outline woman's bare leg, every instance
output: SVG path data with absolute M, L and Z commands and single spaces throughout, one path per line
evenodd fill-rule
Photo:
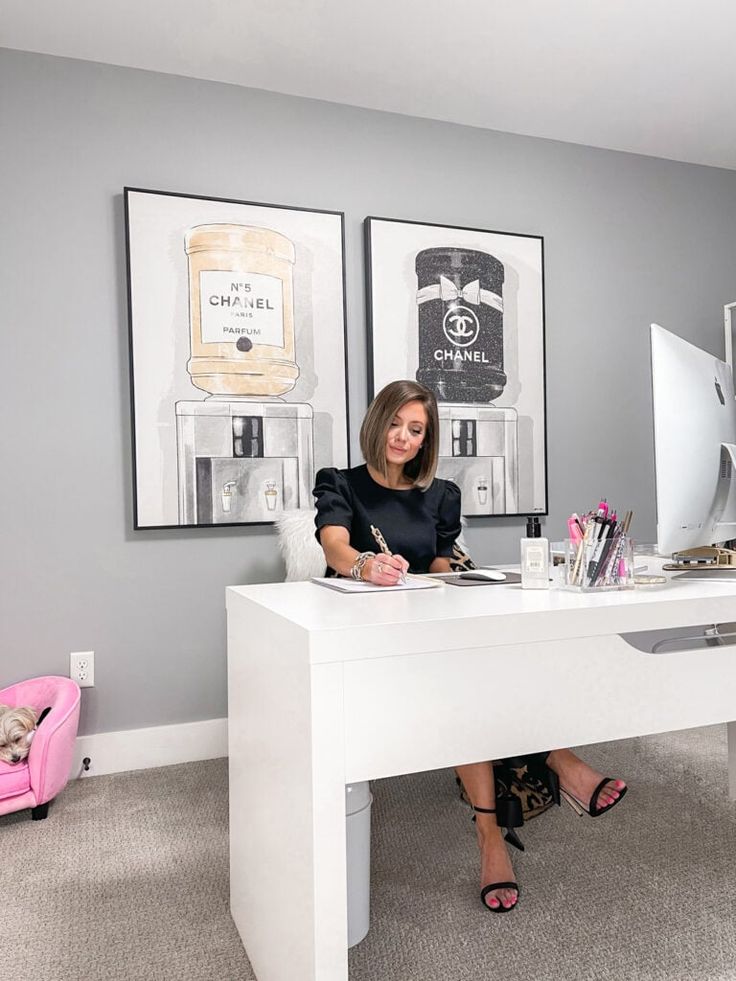
M 476 826 L 481 857 L 481 887 L 493 882 L 514 881 L 514 875 L 512 866 L 502 834 L 502 829 L 496 824 L 496 814 L 476 813 Z M 462 782 L 468 797 L 472 804 L 478 807 L 493 809 L 495 805 L 495 789 L 492 764 L 487 762 L 456 767 L 456 773 Z M 487 894 L 484 902 L 491 908 L 512 908 L 516 903 L 519 894 L 514 889 L 500 889 Z
M 547 758 L 547 765 L 558 775 L 561 787 L 578 800 L 587 808 L 591 796 L 604 776 L 589 766 L 569 749 L 559 749 L 550 753 Z M 615 802 L 626 785 L 623 780 L 610 780 L 599 793 L 597 801 L 599 806 L 605 807 Z

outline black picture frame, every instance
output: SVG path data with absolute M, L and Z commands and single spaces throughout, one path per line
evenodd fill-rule
M 350 465 L 348 400 L 344 214 L 336 211 L 131 187 L 124 188 L 133 476 L 133 526 L 136 530 L 272 524 L 285 509 L 312 507 L 313 476 L 320 467 Z
M 548 513 L 544 241 L 543 236 L 368 215 L 364 220 L 366 309 L 368 330 L 368 387 L 370 399 L 389 381 L 406 377 L 422 382 L 436 394 L 440 414 L 440 460 L 438 476 L 453 480 L 461 487 L 464 517 L 510 516 Z

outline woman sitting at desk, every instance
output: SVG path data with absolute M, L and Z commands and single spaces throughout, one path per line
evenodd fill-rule
M 408 571 L 419 573 L 447 573 L 461 526 L 460 490 L 454 483 L 436 477 L 439 422 L 435 396 L 422 385 L 407 380 L 390 383 L 374 399 L 363 420 L 359 442 L 367 464 L 346 470 L 322 469 L 316 478 L 317 534 L 328 564 L 328 575 L 351 576 L 380 586 L 395 586 Z M 491 912 L 506 912 L 515 907 L 520 893 L 495 813 L 496 806 L 493 763 L 481 762 L 455 768 L 475 815 L 481 859 L 481 901 Z M 566 748 L 548 753 L 545 763 L 559 779 L 560 790 L 577 801 L 588 801 L 587 812 L 596 817 L 616 804 L 627 790 L 623 781 L 603 777 Z

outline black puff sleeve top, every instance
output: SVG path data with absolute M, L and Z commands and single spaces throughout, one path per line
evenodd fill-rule
M 460 489 L 453 483 L 436 477 L 426 492 L 419 489 L 398 490 L 383 487 L 372 479 L 366 465 L 344 470 L 326 468 L 318 471 L 314 492 L 317 510 L 316 520 L 317 538 L 322 527 L 333 525 L 345 527 L 350 533 L 350 545 L 359 551 L 382 551 L 371 531 L 371 524 L 379 529 L 391 552 L 401 554 L 409 563 L 411 573 L 427 572 L 435 557 L 451 557 L 454 543 L 461 530 Z

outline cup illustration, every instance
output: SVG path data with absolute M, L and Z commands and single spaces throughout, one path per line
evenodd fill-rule
M 278 489 L 275 481 L 268 480 L 266 483 L 264 494 L 266 499 L 267 509 L 272 512 L 276 509 L 278 498 Z

